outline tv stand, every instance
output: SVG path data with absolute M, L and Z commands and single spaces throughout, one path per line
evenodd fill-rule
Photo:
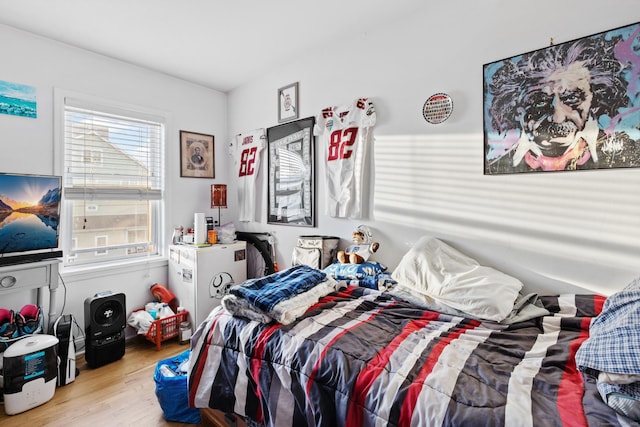
M 44 319 L 43 332 L 48 331 L 48 325 L 52 325 L 58 315 L 55 311 L 56 309 L 56 300 L 58 284 L 58 266 L 62 259 L 46 259 L 29 263 L 22 263 L 11 265 L 0 266 L 0 299 L 5 299 L 4 295 L 14 292 L 37 289 L 37 303 L 44 312 L 44 297 L 43 292 L 44 288 L 48 288 L 49 294 L 48 321 Z M 13 309 L 18 310 L 19 306 Z

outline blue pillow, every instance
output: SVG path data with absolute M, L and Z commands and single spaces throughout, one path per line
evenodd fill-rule
M 334 263 L 325 268 L 323 272 L 337 280 L 358 279 L 363 279 L 369 276 L 375 276 L 386 271 L 386 267 L 379 263 L 374 261 L 368 261 L 361 264 L 342 264 L 339 262 Z

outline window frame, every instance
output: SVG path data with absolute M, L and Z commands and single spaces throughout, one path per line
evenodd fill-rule
M 62 220 L 60 226 L 59 238 L 60 246 L 63 252 L 63 259 L 61 271 L 68 270 L 91 268 L 103 268 L 153 260 L 162 260 L 164 256 L 166 212 L 165 206 L 167 174 L 165 148 L 167 131 L 168 113 L 152 109 L 61 89 L 54 87 L 54 172 L 63 177 L 63 192 L 61 212 Z M 149 240 L 155 249 L 153 252 L 138 256 L 131 256 L 128 250 L 126 256 L 113 259 L 107 256 L 110 246 L 105 247 L 106 252 L 89 261 L 72 262 L 79 257 L 69 255 L 77 237 L 73 235 L 72 200 L 68 200 L 65 196 L 65 127 L 67 100 L 74 106 L 108 114 L 112 114 L 137 120 L 144 120 L 158 123 L 161 127 L 159 135 L 159 171 L 161 175 L 159 184 L 160 195 L 152 205 L 149 216 L 150 232 Z M 121 199 L 126 200 L 126 196 Z

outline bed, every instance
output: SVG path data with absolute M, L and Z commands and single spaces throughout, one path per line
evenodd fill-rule
M 222 306 L 214 309 L 193 335 L 189 379 L 190 405 L 240 417 L 247 425 L 282 426 L 551 426 L 561 425 L 618 426 L 638 425 L 602 402 L 593 373 L 577 368 L 575 355 L 588 338 L 591 322 L 602 311 L 606 298 L 596 295 L 526 296 L 511 278 L 474 262 L 441 242 L 430 239 L 415 246 L 392 274 L 405 292 L 359 286 L 356 281 L 332 281 L 335 289 L 316 298 L 299 314 L 282 322 L 239 314 Z M 485 301 L 490 293 L 480 292 L 479 300 L 456 306 L 450 301 L 473 300 L 469 290 L 485 287 L 494 289 L 492 308 L 486 311 Z M 441 285 L 437 292 L 426 296 L 413 286 L 427 280 Z M 453 278 L 456 291 L 446 290 Z

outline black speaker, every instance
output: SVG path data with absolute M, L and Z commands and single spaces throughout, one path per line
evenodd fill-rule
M 93 368 L 121 359 L 125 352 L 126 302 L 124 293 L 114 294 L 106 292 L 85 299 L 85 359 L 88 365 Z

